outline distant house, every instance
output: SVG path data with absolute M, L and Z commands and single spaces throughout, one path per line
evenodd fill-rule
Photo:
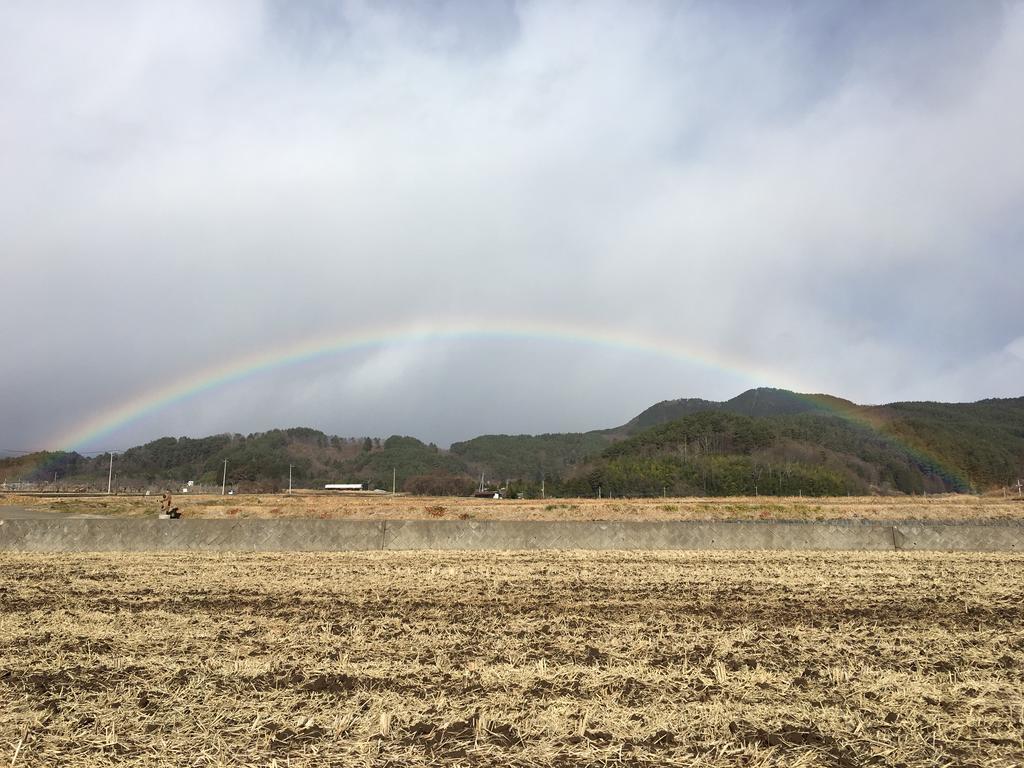
M 327 484 L 324 486 L 325 490 L 348 491 L 360 491 L 364 490 L 364 484 L 360 483 L 339 483 L 337 484 Z

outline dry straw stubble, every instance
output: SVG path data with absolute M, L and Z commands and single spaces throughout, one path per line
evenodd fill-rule
M 1024 558 L 1018 555 L 727 553 L 373 553 L 315 555 L 0 555 L 0 748 L 3 760 L 20 766 L 207 765 L 780 765 L 1018 765 L 1023 762 Z

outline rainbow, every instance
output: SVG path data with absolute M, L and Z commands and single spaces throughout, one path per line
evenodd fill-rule
M 490 321 L 452 319 L 428 322 L 413 322 L 305 338 L 270 349 L 236 357 L 219 364 L 189 374 L 91 415 L 88 419 L 51 438 L 45 445 L 79 451 L 136 421 L 203 393 L 241 381 L 261 373 L 349 352 L 397 345 L 424 344 L 452 341 L 499 340 L 543 342 L 593 346 L 655 356 L 686 364 L 726 372 L 744 379 L 752 386 L 781 386 L 797 393 L 805 387 L 780 371 L 754 366 L 747 361 L 659 335 L 633 332 L 621 329 L 600 329 L 573 324 L 532 320 Z M 873 431 L 920 462 L 935 467 L 948 478 L 963 484 L 959 474 L 944 467 L 925 451 L 886 432 L 884 423 L 867 415 L 863 409 L 848 407 L 832 397 L 806 394 L 800 397 L 835 415 Z
M 400 344 L 423 344 L 447 341 L 495 339 L 568 343 L 601 347 L 657 356 L 684 363 L 728 372 L 748 380 L 753 385 L 785 386 L 791 389 L 802 388 L 779 372 L 755 367 L 741 360 L 669 338 L 619 329 L 598 329 L 565 323 L 534 321 L 468 321 L 457 319 L 400 324 L 300 339 L 274 348 L 236 357 L 219 364 L 191 373 L 93 414 L 87 419 L 50 438 L 45 444 L 67 450 L 82 450 L 135 421 L 208 391 L 244 380 L 260 373 L 348 352 Z
M 940 462 L 925 448 L 895 434 L 887 428 L 887 418 L 881 410 L 885 407 L 861 406 L 827 395 L 798 393 L 792 393 L 805 402 L 817 406 L 820 410 L 840 418 L 875 434 L 885 442 L 899 449 L 921 466 L 931 466 L 932 471 L 953 484 L 954 488 L 966 489 L 971 487 L 970 481 L 961 473 Z

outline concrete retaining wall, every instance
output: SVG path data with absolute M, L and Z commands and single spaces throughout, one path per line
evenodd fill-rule
M 908 522 L 894 525 L 894 542 L 897 549 L 904 550 L 947 551 L 1024 551 L 1024 526 L 1016 525 L 991 525 L 979 524 L 967 525 Z
M 121 519 L 26 519 L 0 520 L 0 551 L 47 552 L 128 551 L 345 551 L 368 550 L 523 550 L 550 549 L 621 550 L 853 550 L 1024 551 L 1024 526 L 1016 524 L 945 524 L 914 522 L 791 522 L 785 521 L 621 522 L 489 521 L 345 521 L 294 519 L 231 520 Z
M 102 551 L 336 551 L 381 549 L 383 545 L 383 524 L 371 521 L 343 521 L 292 519 L 233 521 L 213 520 L 101 519 L 76 519 L 60 520 L 20 519 L 16 520 L 0 520 L 0 551 L 71 552 Z
M 748 549 L 836 549 L 875 550 L 894 549 L 891 528 L 883 525 L 855 524 L 801 524 L 754 522 L 664 522 L 430 521 L 388 521 L 385 533 L 385 548 L 397 550 L 420 549 L 516 549 L 658 550 Z

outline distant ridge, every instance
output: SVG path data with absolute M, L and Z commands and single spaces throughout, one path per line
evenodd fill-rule
M 309 428 L 295 428 L 245 435 L 218 435 L 202 438 L 162 438 L 119 454 L 114 464 L 120 488 L 151 489 L 193 481 L 218 488 L 225 459 L 228 463 L 228 483 L 240 490 L 272 490 L 286 487 L 290 466 L 296 487 L 316 487 L 328 482 L 359 482 L 390 491 L 393 475 L 398 488 L 420 493 L 455 494 L 471 492 L 483 476 L 487 485 L 506 487 L 513 494 L 560 496 L 615 495 L 665 495 L 911 493 L 981 490 L 1011 486 L 1024 476 L 1024 398 L 991 398 L 972 403 L 902 402 L 867 407 L 827 394 L 803 394 L 775 388 L 757 388 L 722 402 L 690 397 L 656 403 L 619 427 L 587 432 L 532 435 L 484 435 L 454 444 L 447 451 L 412 437 L 337 437 Z M 0 460 L 0 480 L 17 486 L 21 483 L 69 487 L 106 488 L 109 456 L 85 457 L 73 452 L 41 452 Z
M 769 388 L 754 388 L 746 391 L 727 401 L 719 402 L 692 398 L 662 401 L 645 410 L 617 430 L 628 434 L 707 410 L 718 410 L 743 416 L 758 417 L 851 411 L 860 407 L 848 400 L 825 394 L 804 395 L 783 389 Z

